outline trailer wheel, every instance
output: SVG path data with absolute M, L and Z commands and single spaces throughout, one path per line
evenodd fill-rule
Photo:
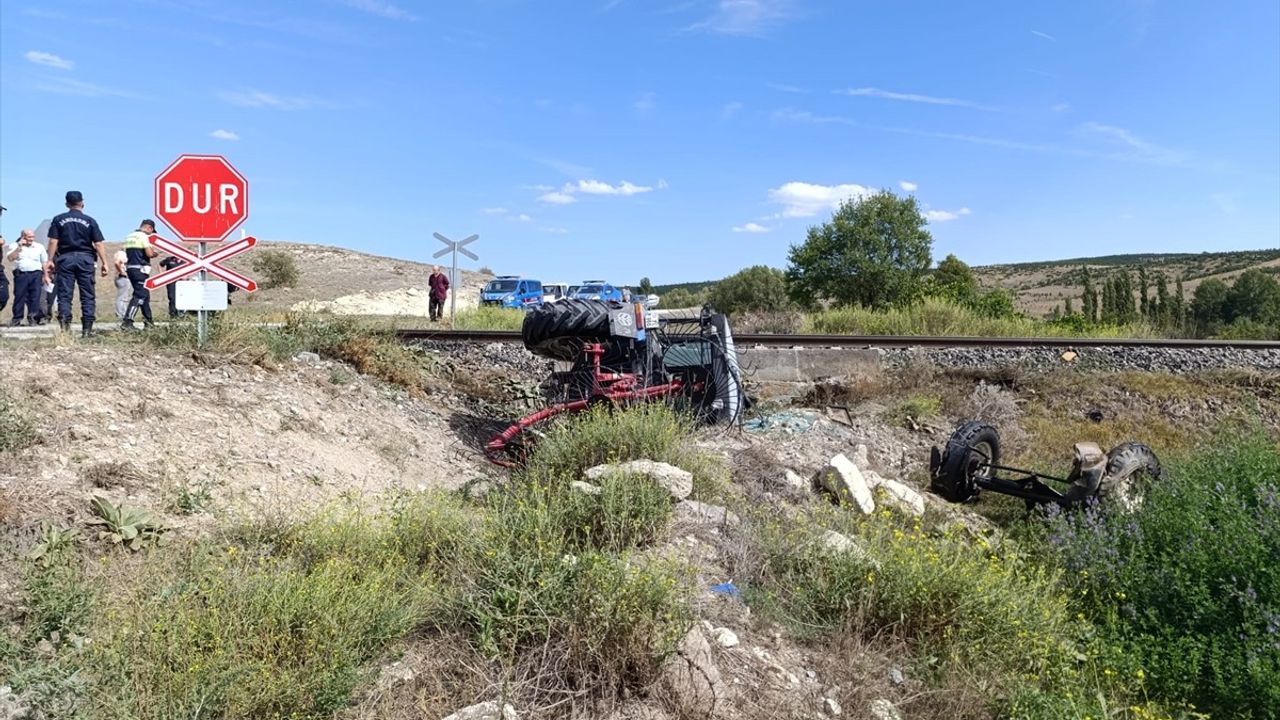
M 523 341 L 527 349 L 535 354 L 557 360 L 572 361 L 580 357 L 584 340 L 606 339 L 610 337 L 609 307 L 602 301 L 575 299 L 565 299 L 530 310 L 523 321 L 522 330 Z
M 949 501 L 959 503 L 975 499 L 979 492 L 977 478 L 991 477 L 993 473 L 991 466 L 999 463 L 999 434 L 994 426 L 971 420 L 958 428 L 948 441 L 940 469 L 931 482 L 931 489 Z
M 1106 469 L 1098 489 L 1098 498 L 1109 498 L 1127 511 L 1137 510 L 1143 503 L 1149 484 L 1161 477 L 1161 466 L 1154 452 L 1144 444 L 1136 442 L 1127 442 L 1112 448 L 1107 454 L 1108 459 Z

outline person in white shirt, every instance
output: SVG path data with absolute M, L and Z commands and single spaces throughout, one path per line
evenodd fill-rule
M 128 307 L 132 298 L 133 290 L 132 284 L 127 275 L 127 254 L 122 248 L 113 255 L 113 263 L 115 272 L 114 281 L 117 293 L 115 303 L 115 308 L 118 316 L 122 321 L 126 316 Z
M 14 279 L 14 298 L 11 325 L 20 326 L 25 318 L 31 325 L 44 323 L 40 293 L 48 278 L 45 268 L 48 258 L 45 246 L 35 242 L 35 232 L 30 229 L 23 229 L 17 242 L 5 257 L 14 263 L 13 275 Z

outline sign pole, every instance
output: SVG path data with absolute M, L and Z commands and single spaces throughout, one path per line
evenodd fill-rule
M 198 341 L 198 347 L 203 348 L 205 345 L 207 337 L 207 312 L 203 309 L 199 309 L 197 319 Z M 206 242 L 200 242 L 198 246 L 199 257 L 203 258 L 206 254 Z M 202 268 L 199 273 L 199 278 L 202 283 L 207 280 L 207 275 L 206 270 Z
M 457 272 L 457 257 L 459 252 L 478 262 L 478 255 L 468 250 L 464 246 L 478 239 L 478 235 L 474 234 L 460 241 L 453 241 L 437 232 L 432 235 L 447 247 L 433 254 L 432 258 L 439 258 L 447 254 L 452 254 L 450 282 L 451 301 L 450 316 L 450 327 L 454 326 L 456 314 Z

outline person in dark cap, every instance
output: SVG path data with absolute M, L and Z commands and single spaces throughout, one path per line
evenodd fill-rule
M 55 274 L 60 325 L 64 331 L 69 331 L 71 318 L 71 301 L 75 285 L 79 287 L 82 329 L 82 337 L 91 337 L 95 318 L 95 294 L 94 277 L 95 255 L 100 264 L 100 274 L 105 277 L 108 271 L 104 236 L 96 220 L 83 212 L 84 200 L 81 192 L 73 190 L 66 193 L 65 202 L 68 211 L 53 218 L 49 230 L 47 271 Z
M 150 293 L 145 284 L 152 270 L 151 261 L 158 253 L 150 244 L 148 238 L 155 233 L 155 222 L 150 219 L 143 219 L 139 225 L 139 229 L 129 234 L 124 241 L 124 250 L 126 254 L 126 270 L 128 279 L 132 286 L 132 297 L 128 305 L 122 324 L 122 329 L 133 329 L 137 312 L 141 309 L 145 323 L 145 327 L 150 328 L 154 325 L 150 300 Z

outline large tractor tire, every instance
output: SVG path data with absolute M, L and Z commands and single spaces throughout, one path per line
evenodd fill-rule
M 1142 506 L 1149 483 L 1161 477 L 1160 463 L 1154 452 L 1144 444 L 1136 442 L 1127 442 L 1112 448 L 1107 454 L 1107 466 L 1099 487 L 1098 496 L 1112 501 L 1127 511 L 1134 511 Z
M 584 341 L 608 339 L 610 335 L 610 323 L 609 308 L 605 302 L 593 300 L 567 299 L 555 303 L 547 304 L 529 311 L 523 322 L 522 334 L 525 347 L 532 353 L 555 360 L 572 361 L 577 359 L 581 354 Z
M 977 477 L 990 477 L 993 471 L 990 466 L 999 463 L 1000 442 L 998 432 L 993 426 L 975 421 L 970 421 L 959 427 L 950 438 L 942 458 L 941 466 L 931 482 L 931 489 L 949 501 L 957 503 L 967 502 L 976 498 L 979 492 Z

